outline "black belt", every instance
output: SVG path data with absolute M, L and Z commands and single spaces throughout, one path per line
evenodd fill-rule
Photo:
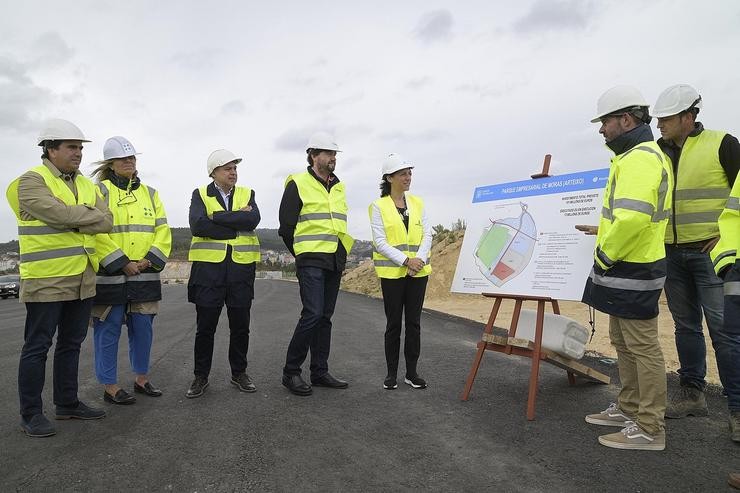
M 680 249 L 695 249 L 699 250 L 703 249 L 710 240 L 699 241 L 686 243 L 676 244 L 669 244 L 669 246 Z

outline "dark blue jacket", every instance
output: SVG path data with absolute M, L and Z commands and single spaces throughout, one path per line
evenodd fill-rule
M 243 306 L 250 305 L 254 295 L 255 264 L 237 264 L 231 258 L 231 248 L 228 247 L 225 261 L 218 263 L 195 261 L 192 265 L 188 286 L 188 300 L 193 303 L 204 306 Z M 216 198 L 226 211 L 214 212 L 213 219 L 209 219 L 198 189 L 193 191 L 189 213 L 189 224 L 193 236 L 206 237 L 222 240 L 236 238 L 237 231 L 253 231 L 259 224 L 261 217 L 255 199 L 255 194 L 253 190 L 249 200 L 252 211 L 232 211 L 231 196 L 228 204 L 224 204 L 222 197 L 212 182 L 207 187 L 207 196 Z

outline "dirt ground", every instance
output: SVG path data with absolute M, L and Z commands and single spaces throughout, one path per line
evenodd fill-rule
M 442 312 L 485 323 L 489 317 L 493 303 L 492 299 L 474 295 L 450 293 L 450 288 L 457 263 L 463 236 L 463 233 L 452 234 L 448 237 L 435 244 L 432 250 L 432 272 L 427 289 L 424 307 Z M 381 298 L 379 281 L 374 273 L 371 261 L 367 261 L 356 268 L 345 273 L 342 283 L 342 289 Z M 660 343 L 663 350 L 667 372 L 675 372 L 679 366 L 675 344 L 673 322 L 664 297 L 661 296 L 659 322 Z M 616 354 L 609 340 L 608 329 L 608 316 L 596 311 L 596 332 L 586 348 L 587 352 L 597 353 L 610 358 L 615 358 Z M 578 302 L 561 301 L 559 305 L 562 314 L 588 327 L 589 315 L 587 306 Z M 719 385 L 719 380 L 714 353 L 705 326 L 705 338 L 707 342 L 707 381 Z M 508 328 L 513 308 L 513 301 L 504 301 L 496 321 L 495 326 Z M 531 302 L 523 307 L 536 310 L 536 304 Z

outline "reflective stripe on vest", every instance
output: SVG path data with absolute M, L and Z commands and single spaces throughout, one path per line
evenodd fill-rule
M 592 270 L 589 276 L 594 284 L 614 289 L 633 291 L 652 291 L 662 289 L 665 283 L 665 276 L 654 279 L 650 279 L 646 280 L 642 279 L 634 279 L 611 277 L 598 275 Z
M 421 219 L 424 206 L 422 199 L 407 193 L 406 200 L 409 217 L 407 229 L 392 199 L 389 195 L 382 197 L 369 206 L 368 213 L 372 222 L 373 205 L 377 206 L 381 214 L 387 243 L 402 252 L 407 258 L 415 258 L 422 241 L 424 233 Z M 408 267 L 397 264 L 378 252 L 374 245 L 373 252 L 373 262 L 376 273 L 379 278 L 394 279 L 405 277 L 408 272 Z M 421 277 L 428 276 L 431 272 L 431 265 L 427 263 L 415 277 Z
M 141 282 L 160 281 L 160 273 L 155 272 L 153 273 L 142 273 L 135 276 L 118 275 L 110 276 L 102 276 L 98 275 L 96 278 L 96 284 L 101 285 L 107 285 L 124 284 L 128 282 Z
M 68 229 L 59 230 L 51 227 L 39 220 L 21 220 L 18 192 L 19 177 L 9 185 L 6 194 L 11 207 L 15 213 L 18 226 L 20 257 L 20 273 L 22 279 L 74 276 L 83 273 L 89 262 L 96 271 L 98 262 L 95 257 L 95 236 L 84 234 Z M 82 205 L 94 207 L 97 198 L 94 184 L 78 173 L 75 177 L 76 197 L 62 178 L 55 176 L 44 164 L 30 169 L 34 173 L 39 174 L 52 194 L 63 203 L 69 206 Z
M 232 259 L 235 263 L 244 264 L 260 262 L 260 250 L 258 237 L 254 231 L 246 232 L 241 230 L 234 239 L 221 240 L 205 237 L 192 237 L 188 260 L 195 261 L 218 263 L 225 260 L 228 244 L 232 247 Z M 232 210 L 236 211 L 248 205 L 252 192 L 250 188 L 238 186 L 232 191 Z M 216 197 L 207 196 L 207 187 L 201 187 L 198 192 L 204 204 L 208 215 L 225 210 Z
M 721 215 L 718 221 L 718 226 L 720 233 L 720 238 L 710 253 L 710 258 L 712 259 L 715 272 L 719 273 L 730 265 L 735 264 L 737 257 L 737 251 L 740 246 L 740 179 L 736 179 L 731 194 Z
M 302 205 L 294 232 L 293 245 L 296 256 L 306 252 L 323 253 L 334 253 L 337 249 L 338 242 L 341 241 L 347 253 L 351 250 L 354 241 L 347 231 L 347 209 L 344 184 L 340 182 L 333 186 L 329 190 L 308 172 L 289 176 L 286 180 L 286 186 L 291 180 L 295 182 Z
M 717 222 L 730 193 L 729 182 L 719 160 L 719 148 L 726 133 L 712 130 L 703 130 L 696 136 L 689 136 L 682 147 L 675 178 L 674 207 L 666 233 L 666 243 L 689 243 L 717 237 L 719 233 Z
M 616 185 L 616 180 L 612 180 L 610 188 L 609 199 L 609 205 L 602 208 L 602 216 L 608 220 L 613 221 L 613 215 L 612 211 L 617 208 L 641 212 L 651 216 L 651 221 L 657 223 L 670 217 L 670 210 L 666 201 L 669 185 L 669 177 L 668 172 L 665 168 L 662 170 L 661 181 L 658 188 L 657 208 L 648 202 L 626 198 L 614 199 L 614 193 Z M 650 152 L 657 155 L 663 163 L 662 154 L 647 146 L 642 145 L 632 149 L 620 157 L 623 158 L 635 150 L 640 150 Z
M 724 292 L 725 296 L 740 296 L 740 281 L 733 281 L 729 282 L 724 282 Z

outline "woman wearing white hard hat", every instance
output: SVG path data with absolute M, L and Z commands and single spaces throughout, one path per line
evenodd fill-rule
M 405 315 L 404 355 L 406 364 L 405 383 L 416 389 L 426 388 L 427 384 L 418 374 L 417 365 L 420 353 L 420 319 L 428 277 L 432 267 L 427 263 L 431 248 L 431 229 L 428 223 L 422 198 L 408 193 L 412 179 L 412 165 L 396 154 L 390 154 L 382 164 L 381 197 L 369 206 L 369 211 L 374 247 L 373 260 L 376 273 L 380 279 L 387 322 L 385 334 L 385 349 L 387 372 L 383 387 L 388 390 L 397 389 L 397 373 L 399 360 L 402 319 Z
M 194 378 L 186 394 L 188 398 L 199 398 L 206 389 L 211 368 L 215 333 L 223 306 L 226 305 L 230 332 L 228 357 L 231 371 L 231 383 L 243 392 L 256 392 L 256 387 L 246 373 L 251 303 L 253 298 L 256 264 L 260 259 L 259 243 L 255 230 L 261 219 L 253 189 L 237 185 L 237 165 L 243 160 L 227 150 L 221 149 L 212 152 L 207 161 L 207 171 L 213 182 L 193 191 L 189 214 L 189 222 L 193 237 L 189 253 L 192 265 L 188 286 L 188 300 L 196 305 L 197 322 L 194 352 Z
M 135 403 L 136 398 L 118 385 L 117 370 L 118 346 L 123 323 L 128 327 L 129 357 L 135 378 L 133 389 L 137 393 L 153 397 L 161 396 L 162 392 L 150 382 L 148 375 L 153 334 L 152 324 L 161 298 L 160 273 L 167 261 L 171 248 L 171 233 L 164 208 L 156 190 L 142 183 L 137 172 L 136 150 L 127 139 L 117 136 L 107 140 L 104 146 L 104 158 L 92 174 L 113 215 L 113 228 L 110 233 L 96 235 L 96 253 L 100 263 L 92 314 L 93 320 L 96 376 L 105 388 L 103 396 L 106 402 L 123 405 Z

